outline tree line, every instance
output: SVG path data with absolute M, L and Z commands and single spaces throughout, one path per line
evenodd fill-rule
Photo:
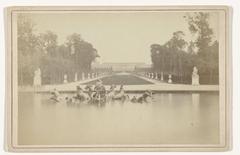
M 188 42 L 183 39 L 185 35 L 183 31 L 178 31 L 174 32 L 170 40 L 163 45 L 157 44 L 152 44 L 150 48 L 151 48 L 151 57 L 153 66 L 152 70 L 159 73 L 163 72 L 166 78 L 169 73 L 173 76 L 173 81 L 179 83 L 191 83 L 191 77 L 194 65 L 197 67 L 200 78 L 200 84 L 218 84 L 219 82 L 218 54 L 219 50 L 219 44 L 217 40 L 213 40 L 213 31 L 209 24 L 209 13 L 199 12 L 195 12 L 187 15 L 183 17 L 187 21 L 189 30 L 195 39 Z
M 72 34 L 68 36 L 63 44 L 58 44 L 58 37 L 54 32 L 48 31 L 44 33 L 36 34 L 36 26 L 31 19 L 27 16 L 22 14 L 18 16 L 17 31 L 18 58 L 18 81 L 19 85 L 32 85 L 33 83 L 34 71 L 39 68 L 41 69 L 42 81 L 43 84 L 49 84 L 62 83 L 64 74 L 68 74 L 68 80 L 73 81 L 75 73 L 79 73 L 78 74 L 91 72 L 91 65 L 95 58 L 99 56 L 96 49 L 94 48 L 92 44 L 82 39 L 81 35 L 77 33 Z

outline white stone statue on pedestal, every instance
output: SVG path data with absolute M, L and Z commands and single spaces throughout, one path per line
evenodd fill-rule
M 91 78 L 90 73 L 88 73 L 88 77 L 86 78 L 90 79 Z
M 157 81 L 158 77 L 158 73 L 155 73 L 155 78 Z
M 168 83 L 172 83 L 172 75 L 170 73 L 168 76 Z
M 154 73 L 151 73 L 151 78 L 154 79 Z
M 41 71 L 39 67 L 38 69 L 34 71 L 34 76 L 33 85 L 36 86 L 41 86 Z
M 67 74 L 64 74 L 64 79 L 63 83 L 68 83 L 67 76 Z
M 192 78 L 192 85 L 199 85 L 199 79 L 198 70 L 196 66 L 193 67 Z
M 85 80 L 85 75 L 86 74 L 82 73 L 82 80 Z
M 78 81 L 78 75 L 79 74 L 75 73 L 75 77 L 74 80 L 75 82 Z

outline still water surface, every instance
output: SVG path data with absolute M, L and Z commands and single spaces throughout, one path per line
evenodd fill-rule
M 212 144 L 219 143 L 219 97 L 218 93 L 163 93 L 155 94 L 151 103 L 142 104 L 126 102 L 124 103 L 118 102 L 110 103 L 100 107 L 93 105 L 69 105 L 65 103 L 54 103 L 48 99 L 50 94 L 19 93 L 18 142 L 21 145 L 69 145 L 92 144 Z

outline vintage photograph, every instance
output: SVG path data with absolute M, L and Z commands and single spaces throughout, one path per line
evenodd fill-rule
M 11 114 L 8 118 L 8 136 L 7 140 L 12 149 L 35 149 L 39 150 L 44 149 L 76 149 L 111 150 L 140 151 L 146 149 L 152 151 L 171 149 L 196 150 L 225 150 L 229 148 L 228 109 L 227 82 L 228 68 L 227 64 L 229 51 L 228 40 L 228 8 L 219 6 L 211 7 L 199 7 L 102 7 L 17 7 L 9 8 L 7 17 L 8 39 L 9 46 L 8 53 L 9 63 L 8 67 L 10 84 L 9 89 L 11 99 L 7 106 Z

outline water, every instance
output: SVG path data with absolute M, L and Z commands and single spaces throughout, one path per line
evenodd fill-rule
M 219 143 L 219 97 L 218 93 L 165 93 L 155 94 L 152 102 L 143 104 L 133 103 L 128 102 L 124 103 L 118 102 L 111 103 L 104 106 L 84 105 L 68 105 L 65 103 L 54 103 L 48 99 L 50 94 L 19 93 L 19 95 L 18 140 L 19 145 L 69 145 L 92 144 L 214 144 Z

